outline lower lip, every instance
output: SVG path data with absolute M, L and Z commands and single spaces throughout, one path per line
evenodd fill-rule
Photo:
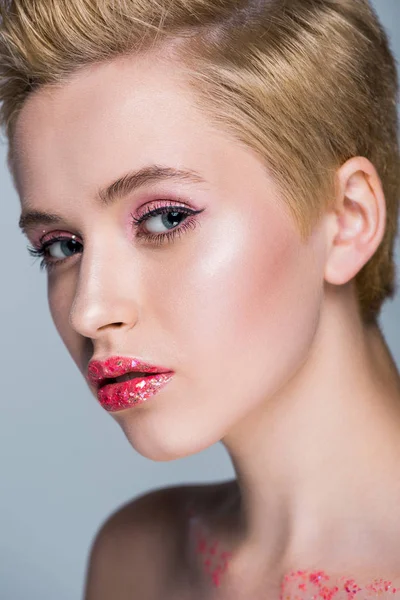
M 134 378 L 130 380 L 118 383 L 113 383 L 106 385 L 98 390 L 97 395 L 99 401 L 105 410 L 113 412 L 137 406 L 146 402 L 167 384 L 173 377 L 172 371 L 167 373 L 155 374 Z

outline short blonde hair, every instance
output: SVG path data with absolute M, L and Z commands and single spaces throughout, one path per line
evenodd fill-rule
M 382 183 L 387 205 L 387 221 L 384 239 L 374 255 L 355 277 L 360 312 L 365 323 L 376 322 L 383 301 L 395 293 L 394 245 L 397 232 L 400 183 L 397 104 L 399 91 L 396 65 L 386 33 L 368 0 L 0 0 L 0 126 L 5 129 L 9 144 L 8 164 L 12 172 L 13 134 L 18 114 L 28 96 L 44 85 L 62 84 L 70 76 L 86 66 L 176 43 L 177 55 L 187 72 L 189 85 L 193 85 L 200 108 L 218 125 L 226 127 L 239 140 L 258 153 L 275 180 L 304 240 L 327 209 L 333 206 L 336 194 L 336 170 L 352 156 L 364 156 L 374 164 Z

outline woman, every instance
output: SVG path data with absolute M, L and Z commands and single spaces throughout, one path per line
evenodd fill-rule
M 221 439 L 232 459 L 237 479 L 217 485 L 175 487 L 148 492 L 112 514 L 98 532 L 91 553 L 86 585 L 86 600 L 197 598 L 239 599 L 400 597 L 400 377 L 377 322 L 382 305 L 395 291 L 393 248 L 396 235 L 400 181 L 396 102 L 398 86 L 395 62 L 385 32 L 367 0 L 175 0 L 165 3 L 154 0 L 40 0 L 3 2 L 1 33 L 1 118 L 9 140 L 9 164 L 22 204 L 20 225 L 29 239 L 30 250 L 48 271 L 49 306 L 58 332 L 101 406 L 118 422 L 134 449 L 151 460 L 168 461 L 198 452 Z

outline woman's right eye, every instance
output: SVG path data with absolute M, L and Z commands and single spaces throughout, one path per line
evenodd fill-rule
M 73 255 L 78 251 L 81 244 L 74 239 L 70 238 L 67 239 L 55 241 L 45 247 L 46 253 L 51 257 L 60 260 L 66 258 Z
M 31 255 L 35 257 L 42 257 L 42 260 L 40 264 L 40 269 L 49 269 L 62 262 L 75 254 L 82 252 L 83 248 L 82 244 L 75 239 L 75 236 L 71 237 L 65 238 L 55 238 L 46 242 L 39 248 L 28 247 L 28 250 Z

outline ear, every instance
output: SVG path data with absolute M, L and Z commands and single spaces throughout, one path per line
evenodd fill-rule
M 337 186 L 336 205 L 334 210 L 328 214 L 332 226 L 329 230 L 328 249 L 325 267 L 325 280 L 332 284 L 339 285 L 347 283 L 356 275 L 375 253 L 384 236 L 386 225 L 386 204 L 381 181 L 373 164 L 367 159 L 363 157 L 353 157 L 340 168 L 337 173 Z

